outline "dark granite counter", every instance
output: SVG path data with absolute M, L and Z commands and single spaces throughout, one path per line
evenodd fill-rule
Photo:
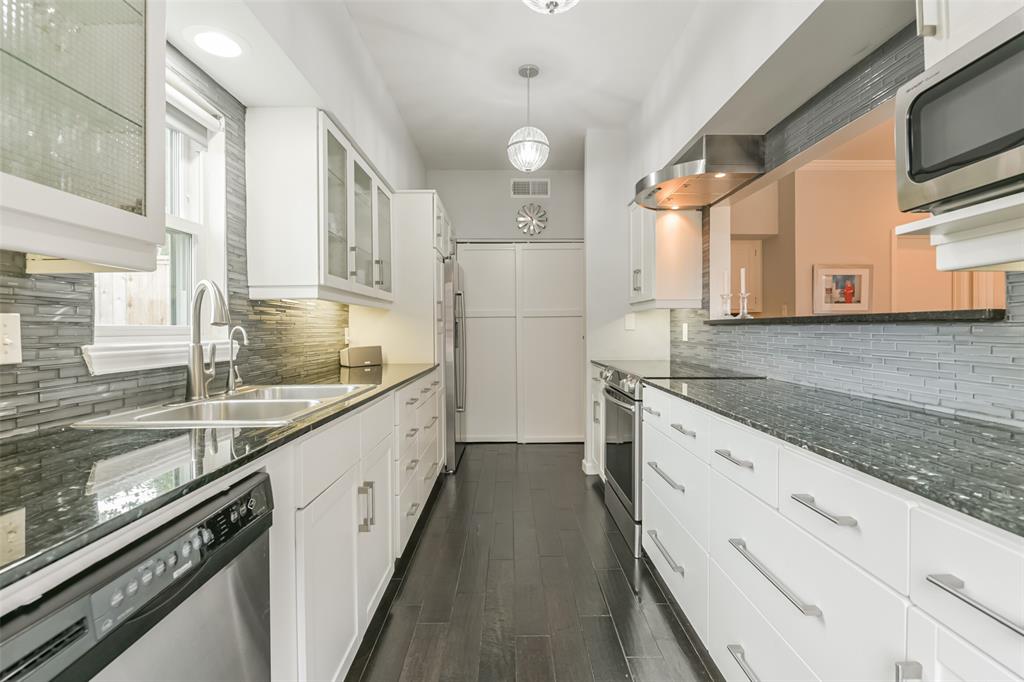
M 287 426 L 274 428 L 157 430 L 86 430 L 62 428 L 0 441 L 0 513 L 11 513 L 24 520 L 25 547 L 21 557 L 8 557 L 0 566 L 0 588 L 5 587 L 289 442 L 431 371 L 436 365 L 416 364 L 412 365 L 385 365 L 373 380 L 359 379 L 359 383 L 378 383 L 375 388 L 352 399 L 328 405 Z M 343 374 L 341 384 L 350 378 Z
M 719 326 L 798 324 L 869 324 L 902 323 L 957 322 L 993 322 L 1005 319 L 1006 309 L 970 309 L 968 310 L 933 311 L 886 313 L 828 314 L 799 316 L 736 318 L 728 318 L 705 320 L 704 324 Z
M 764 377 L 706 365 L 678 360 L 670 361 L 604 360 L 592 360 L 593 363 L 602 367 L 615 369 L 645 379 L 756 379 Z
M 650 380 L 646 383 L 748 426 L 1020 536 L 1024 536 L 1024 429 L 967 419 L 796 384 L 766 379 L 761 381 Z

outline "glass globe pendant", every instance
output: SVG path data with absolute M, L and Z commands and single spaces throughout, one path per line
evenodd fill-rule
M 561 13 L 567 11 L 576 5 L 579 0 L 524 0 L 524 3 L 531 9 L 539 13 L 548 14 L 552 14 Z
M 550 149 L 548 138 L 540 129 L 530 125 L 530 80 L 539 74 L 539 68 L 534 65 L 524 65 L 519 68 L 518 74 L 527 80 L 527 125 L 520 128 L 513 133 L 509 141 L 507 149 L 508 157 L 513 166 L 521 172 L 530 173 L 535 171 L 542 167 L 547 161 Z

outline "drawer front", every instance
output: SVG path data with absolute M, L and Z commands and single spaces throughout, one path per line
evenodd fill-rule
M 663 431 L 667 433 L 671 419 L 672 402 L 674 398 L 664 391 L 645 385 L 643 389 L 642 399 L 643 409 L 643 421 L 656 426 Z
M 923 682 L 942 682 L 953 680 L 996 682 L 1019 682 L 1019 677 L 927 616 L 917 608 L 911 607 L 908 619 L 908 662 L 921 665 L 920 678 Z
M 671 405 L 669 429 L 668 434 L 678 443 L 705 462 L 709 461 L 710 453 L 708 446 L 710 438 L 710 416 L 708 412 L 682 399 L 671 397 Z
M 403 553 L 422 510 L 423 503 L 422 494 L 422 488 L 414 478 L 401 494 L 397 496 L 398 503 L 396 512 L 398 519 L 398 544 L 397 551 L 399 555 Z
M 437 408 L 437 395 L 430 395 L 425 401 L 417 410 L 417 421 L 416 425 L 419 430 L 419 448 L 422 452 L 436 436 L 438 431 L 439 414 Z
M 398 416 L 397 423 L 400 428 L 410 428 L 416 426 L 417 408 L 424 402 L 420 393 L 422 386 L 421 380 L 399 390 L 396 394 L 396 399 L 397 403 L 396 407 Z
M 418 453 L 419 436 L 421 429 L 415 425 L 415 419 L 411 422 L 399 427 L 399 431 L 396 435 L 398 442 L 398 455 L 400 460 L 404 460 L 416 456 Z
M 422 478 L 421 484 L 422 488 L 422 499 L 426 501 L 439 474 L 439 466 L 436 456 L 438 440 L 435 437 L 421 455 L 422 459 L 422 463 L 418 470 Z
M 752 679 L 789 681 L 818 680 L 811 670 L 725 574 L 715 561 L 710 561 L 710 638 L 708 649 L 727 682 L 748 682 Z
M 991 656 L 1018 675 L 1024 677 L 1024 542 L 1002 542 L 993 537 L 985 536 L 949 518 L 916 506 L 911 512 L 910 597 L 913 602 L 948 628 Z
M 645 516 L 643 523 L 642 546 L 703 641 L 708 642 L 708 558 L 706 553 L 688 533 L 677 522 L 649 485 L 645 483 L 643 491 Z
M 905 655 L 906 616 L 907 604 L 903 598 L 730 481 L 712 471 L 711 476 L 711 556 L 819 678 L 831 680 L 892 680 L 893 664 Z
M 728 421 L 713 417 L 710 421 L 711 434 L 709 443 L 711 467 L 774 507 L 778 507 L 778 468 L 779 448 L 777 444 L 767 437 Z
M 424 461 L 418 456 L 401 459 L 396 463 L 397 469 L 397 490 L 402 491 L 407 487 L 410 482 L 414 480 L 426 470 L 423 468 Z
M 301 441 L 298 449 L 297 472 L 297 507 L 302 509 L 360 460 L 360 420 L 358 414 L 327 425 L 318 429 Z
M 394 397 L 392 393 L 374 403 L 361 413 L 361 433 L 362 451 L 363 457 L 371 452 L 380 442 L 393 433 L 394 429 Z
M 708 547 L 708 484 L 709 468 L 707 464 L 671 440 L 657 429 L 645 423 L 642 437 L 643 459 L 642 480 L 655 492 L 671 514 L 706 552 Z
M 889 494 L 870 484 L 813 461 L 813 455 L 804 455 L 782 448 L 780 462 L 779 506 L 782 513 L 803 528 L 903 594 L 908 594 L 909 504 L 897 497 Z

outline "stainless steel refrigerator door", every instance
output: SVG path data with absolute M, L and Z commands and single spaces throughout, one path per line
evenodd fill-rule
M 269 531 L 265 531 L 259 538 L 100 672 L 93 680 L 136 682 L 159 681 L 243 681 L 270 680 L 270 598 L 269 575 Z

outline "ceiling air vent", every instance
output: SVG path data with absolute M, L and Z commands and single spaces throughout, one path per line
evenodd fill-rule
M 550 179 L 511 179 L 511 198 L 548 198 L 550 195 Z

